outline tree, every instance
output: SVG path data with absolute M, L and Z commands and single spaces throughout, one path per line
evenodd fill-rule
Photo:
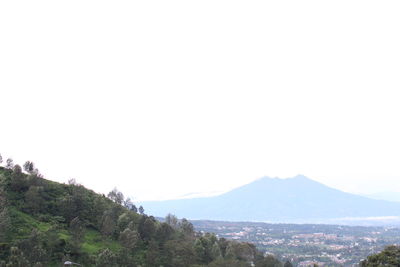
M 161 244 L 165 243 L 171 236 L 174 232 L 174 230 L 171 226 L 166 223 L 161 223 L 161 224 L 157 229 L 156 234 L 156 238 L 160 243 Z
M 169 213 L 165 218 L 165 222 L 173 228 L 176 229 L 178 228 L 178 218 L 174 215 Z
M 139 212 L 142 216 L 144 213 L 144 209 L 141 205 L 139 208 Z
M 30 161 L 26 161 L 23 166 L 23 168 L 27 173 L 32 174 L 34 172 L 35 168 L 34 163 Z
M 12 189 L 17 192 L 25 191 L 27 188 L 27 181 L 22 172 L 22 168 L 17 164 L 13 166 L 13 171 L 11 177 L 11 184 L 10 184 Z
M 146 254 L 146 266 L 160 266 L 160 264 L 157 264 L 157 263 L 159 256 L 159 249 L 158 245 L 156 241 L 153 240 L 149 242 L 149 245 Z
M 35 214 L 39 212 L 43 207 L 44 209 L 44 201 L 40 193 L 41 189 L 41 187 L 35 186 L 30 186 L 28 190 L 25 195 L 25 206 L 27 210 Z
M 80 186 L 79 185 L 81 184 L 77 183 L 77 182 L 75 178 L 72 178 L 68 180 L 68 185 Z
M 203 244 L 200 239 L 196 239 L 193 246 L 195 254 L 197 258 L 197 261 L 201 263 L 207 263 L 206 254 L 206 250 Z
M 130 210 L 134 212 L 135 213 L 139 212 L 138 211 L 138 207 L 137 209 L 136 205 L 133 204 L 130 208 Z
M 360 267 L 370 267 L 391 266 L 400 266 L 400 247 L 398 246 L 387 246 L 382 252 L 370 256 L 365 260 L 360 263 Z
M 284 267 L 293 267 L 292 263 L 290 261 L 286 261 L 284 265 Z
M 236 259 L 236 255 L 235 250 L 233 244 L 233 242 L 230 242 L 227 247 L 226 249 L 225 256 L 226 259 Z
M 139 239 L 139 236 L 137 232 L 132 230 L 128 228 L 127 228 L 122 232 L 121 231 L 120 235 L 119 239 L 122 245 L 127 249 L 131 251 L 135 248 Z
M 43 237 L 44 243 L 44 248 L 51 258 L 50 261 L 57 261 L 61 260 L 62 256 L 64 255 L 65 247 L 66 243 L 64 239 L 60 238 L 59 233 L 60 229 L 60 225 L 56 224 L 53 224 L 44 234 L 44 239 Z
M 214 260 L 222 258 L 222 255 L 221 250 L 218 244 L 218 242 L 215 242 L 212 247 L 211 251 L 211 255 L 213 259 Z
M 188 221 L 187 219 L 183 218 L 179 225 L 183 233 L 187 236 L 194 236 L 194 229 L 193 224 Z
M 142 239 L 146 241 L 150 241 L 152 239 L 155 234 L 156 228 L 155 221 L 153 217 L 142 216 L 139 223 L 138 228 L 139 233 Z
M 6 195 L 3 188 L 1 186 L 0 188 L 0 243 L 6 241 L 11 225 L 11 221 L 8 210 L 8 205 Z
M 7 238 L 10 230 L 11 228 L 11 221 L 7 207 L 2 208 L 4 209 L 0 209 L 0 243 L 6 241 Z
M 104 212 L 102 219 L 101 231 L 103 235 L 110 237 L 114 234 L 116 226 L 116 223 L 112 215 L 112 212 L 109 210 Z
M 14 166 L 13 159 L 9 158 L 6 160 L 6 166 L 4 166 L 8 169 L 13 169 Z
M 7 267 L 22 267 L 29 266 L 29 263 L 22 252 L 16 247 L 11 247 L 10 252 L 10 256 L 8 260 Z
M 125 207 L 129 210 L 136 212 L 137 212 L 137 208 L 136 207 L 133 203 L 131 199 L 128 197 L 124 202 L 124 207 Z
M 112 267 L 117 266 L 117 260 L 116 256 L 112 251 L 107 248 L 99 252 L 96 261 L 96 267 Z
M 72 252 L 76 254 L 77 253 L 79 253 L 81 246 L 82 243 L 84 239 L 85 233 L 85 226 L 83 222 L 78 218 L 80 217 L 75 217 L 75 218 L 71 220 L 69 229 L 72 237 L 71 240 Z
M 221 238 L 217 241 L 219 246 L 221 250 L 222 256 L 224 257 L 226 253 L 226 250 L 229 244 L 229 241 L 228 240 L 224 238 Z
M 123 196 L 122 192 L 118 191 L 117 188 L 114 188 L 113 190 L 109 192 L 107 196 L 109 197 L 107 198 L 109 198 L 116 203 L 120 205 L 122 205 L 124 200 L 124 194 Z
M 16 164 L 17 165 L 13 165 L 13 174 L 16 175 L 22 175 L 22 167 L 21 169 L 20 165 Z
M 39 263 L 46 262 L 49 256 L 43 248 L 41 244 L 41 236 L 40 232 L 36 229 L 33 229 L 29 237 L 29 238 L 20 241 L 18 245 L 27 260 L 32 263 Z
M 194 250 L 192 241 L 182 240 L 168 240 L 164 245 L 164 252 L 166 256 L 164 260 L 164 264 L 159 264 L 164 266 L 183 267 L 192 266 L 192 264 L 196 263 L 196 256 Z
M 0 155 L 0 164 L 4 163 L 3 162 L 3 159 L 1 153 Z
M 93 214 L 92 213 L 91 217 L 96 227 L 99 229 L 101 228 L 102 220 L 102 219 L 104 212 L 108 207 L 107 201 L 105 196 L 96 196 L 93 202 L 92 210 Z
M 117 221 L 118 231 L 121 232 L 125 230 L 127 228 L 131 228 L 129 229 L 133 230 L 137 229 L 137 225 L 139 222 L 139 216 L 131 212 L 127 211 L 125 212 L 119 216 Z
M 88 220 L 91 215 L 91 211 L 89 201 L 90 203 L 89 196 L 85 189 L 82 185 L 73 185 L 72 187 L 71 185 L 72 200 L 76 209 L 72 215 L 72 219 L 73 218 L 78 216 L 81 220 Z
M 257 261 L 255 266 L 258 267 L 282 267 L 282 263 L 273 256 L 271 255 L 267 255 L 266 257 L 261 260 Z

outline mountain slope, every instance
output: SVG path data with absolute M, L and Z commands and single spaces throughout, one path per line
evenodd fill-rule
M 374 199 L 390 201 L 395 202 L 400 202 L 400 193 L 398 192 L 393 192 L 387 191 L 389 192 L 382 192 L 365 195 L 366 197 Z
M 22 266 L 26 267 L 59 266 L 66 261 L 73 261 L 83 266 L 112 267 L 157 266 L 173 267 L 218 266 L 250 267 L 253 261 L 258 267 L 270 259 L 264 257 L 253 244 L 219 239 L 213 234 L 196 233 L 191 223 L 185 219 L 179 220 L 174 216 L 170 216 L 163 222 L 157 221 L 154 217 L 144 214 L 142 208 L 137 209 L 129 199 L 125 199 L 122 193 L 115 189 L 106 196 L 98 194 L 72 181 L 67 184 L 61 184 L 44 179 L 35 168 L 28 168 L 32 163 L 28 162 L 24 165 L 25 173 L 19 165 L 4 167 L 0 166 L 0 266 Z
M 301 175 L 287 179 L 271 178 L 265 177 L 221 195 L 212 197 L 177 200 L 145 202 L 141 203 L 147 211 L 158 216 L 163 216 L 169 212 L 174 214 L 192 219 L 205 219 L 243 221 L 264 221 L 287 222 L 308 222 L 326 219 L 349 217 L 396 216 L 400 214 L 400 204 L 379 200 L 375 200 L 364 197 L 343 192 L 326 186 Z

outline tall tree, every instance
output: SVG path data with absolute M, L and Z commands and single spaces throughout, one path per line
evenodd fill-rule
M 13 159 L 9 158 L 6 160 L 6 166 L 4 166 L 8 169 L 13 169 L 14 166 Z
M 183 218 L 180 223 L 179 225 L 183 233 L 187 236 L 194 236 L 195 231 L 194 230 L 193 224 L 188 221 L 187 219 Z
M 132 251 L 136 246 L 139 239 L 139 236 L 137 232 L 132 230 L 128 228 L 127 228 L 122 232 L 120 234 L 119 240 L 124 247 L 130 251 Z
M 165 222 L 173 228 L 176 229 L 178 228 L 178 218 L 174 215 L 169 213 L 165 218 Z
M 122 192 L 118 191 L 117 188 L 114 188 L 113 190 L 109 192 L 107 196 L 109 197 L 107 198 L 109 198 L 116 203 L 120 205 L 122 205 L 124 200 L 124 194 L 123 196 Z
M 146 241 L 150 241 L 153 237 L 155 235 L 156 227 L 155 219 L 152 217 L 142 216 L 142 217 L 139 222 L 138 229 L 138 231 L 142 239 Z
M 144 213 L 144 209 L 141 205 L 139 208 L 139 212 L 142 216 Z
M 161 223 L 161 225 L 157 228 L 156 235 L 157 238 L 156 238 L 160 243 L 161 244 L 165 243 L 169 239 L 170 239 L 172 234 L 174 233 L 174 229 L 169 225 L 166 223 Z
M 27 210 L 35 214 L 39 212 L 40 212 L 41 209 L 45 209 L 45 202 L 43 198 L 42 197 L 40 192 L 42 188 L 37 186 L 30 186 L 28 190 L 25 194 L 25 206 Z
M 9 234 L 9 232 L 11 228 L 11 221 L 7 206 L 5 197 L 4 196 L 4 192 L 2 188 L 0 188 L 0 243 L 6 241 Z
M 205 248 L 203 243 L 200 239 L 196 239 L 193 246 L 197 261 L 201 263 L 207 263 L 207 261 L 206 248 Z
M 35 168 L 34 163 L 30 161 L 26 161 L 23 166 L 23 168 L 27 173 L 31 173 L 30 174 L 34 172 Z
M 3 187 L 0 187 L 0 241 L 1 239 L 2 227 L 2 223 L 8 221 L 7 225 L 9 222 L 9 217 L 7 216 L 8 219 L 7 220 L 5 216 L 6 214 L 8 215 L 7 209 L 8 205 L 8 202 L 6 192 L 5 192 Z M 1 179 L 0 182 L 1 184 Z
M 222 255 L 221 250 L 218 244 L 218 242 L 215 242 L 212 247 L 211 250 L 211 255 L 214 261 L 215 260 L 222 258 Z
M 128 228 L 132 230 L 136 230 L 139 222 L 140 218 L 138 215 L 128 211 L 125 211 L 124 213 L 119 216 L 117 221 L 118 231 L 121 232 Z
M 116 223 L 112 213 L 111 210 L 108 210 L 104 212 L 102 219 L 101 230 L 102 234 L 108 237 L 110 237 L 114 234 L 116 227 Z
M 22 169 L 17 163 L 15 166 L 14 164 L 13 171 L 11 177 L 11 187 L 14 191 L 19 192 L 26 191 L 27 189 L 27 181 L 23 173 L 22 174 Z
M 46 262 L 49 257 L 48 253 L 44 250 L 41 244 L 41 234 L 39 230 L 35 229 L 33 229 L 30 235 L 27 239 L 21 240 L 18 245 L 27 260 L 32 263 L 41 262 Z
M 85 233 L 85 226 L 83 222 L 78 218 L 80 217 L 76 217 L 70 221 L 70 232 L 72 237 L 71 239 L 71 243 L 72 249 L 75 251 L 72 251 L 76 253 L 80 251 L 81 245 L 84 239 Z
M 130 209 L 132 211 L 135 213 L 139 212 L 138 211 L 138 207 L 137 209 L 136 205 L 133 204 Z
M 157 262 L 159 258 L 159 248 L 158 244 L 155 240 L 151 240 L 149 243 L 146 255 L 146 266 L 160 266 L 160 264 L 157 264 Z
M 99 252 L 96 261 L 96 267 L 116 267 L 117 265 L 117 260 L 116 256 L 112 251 L 107 248 Z

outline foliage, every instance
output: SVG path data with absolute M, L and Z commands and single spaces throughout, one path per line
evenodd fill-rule
M 63 261 L 71 261 L 87 266 L 160 266 L 169 267 L 222 266 L 250 266 L 260 255 L 253 245 L 220 239 L 213 234 L 196 233 L 192 224 L 186 219 L 179 220 L 175 215 L 168 215 L 165 222 L 160 222 L 153 217 L 145 214 L 142 205 L 138 209 L 130 199 L 124 199 L 124 195 L 115 188 L 106 197 L 85 188 L 74 180 L 70 180 L 68 184 L 61 184 L 44 179 L 37 170 L 33 162 L 27 161 L 22 168 L 9 159 L 4 167 L 0 167 L 0 266 L 57 266 Z
M 256 263 L 256 267 L 281 267 L 283 266 L 281 262 L 280 262 L 275 258 L 271 255 L 267 255 L 266 257 L 260 260 Z
M 381 252 L 377 254 L 369 256 L 366 260 L 362 261 L 360 264 L 361 267 L 375 267 L 384 266 L 393 267 L 400 266 L 400 247 L 398 246 L 388 246 Z

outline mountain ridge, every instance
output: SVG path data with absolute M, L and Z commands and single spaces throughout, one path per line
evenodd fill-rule
M 242 221 L 298 222 L 309 222 L 348 217 L 365 217 L 396 216 L 400 215 L 400 203 L 395 203 L 382 200 L 376 200 L 365 197 L 344 192 L 324 185 L 303 175 L 298 175 L 291 178 L 282 179 L 278 178 L 262 177 L 252 182 L 217 196 L 187 199 L 182 200 L 152 201 L 140 202 L 146 209 L 157 216 L 164 216 L 167 212 L 192 219 L 202 219 Z

